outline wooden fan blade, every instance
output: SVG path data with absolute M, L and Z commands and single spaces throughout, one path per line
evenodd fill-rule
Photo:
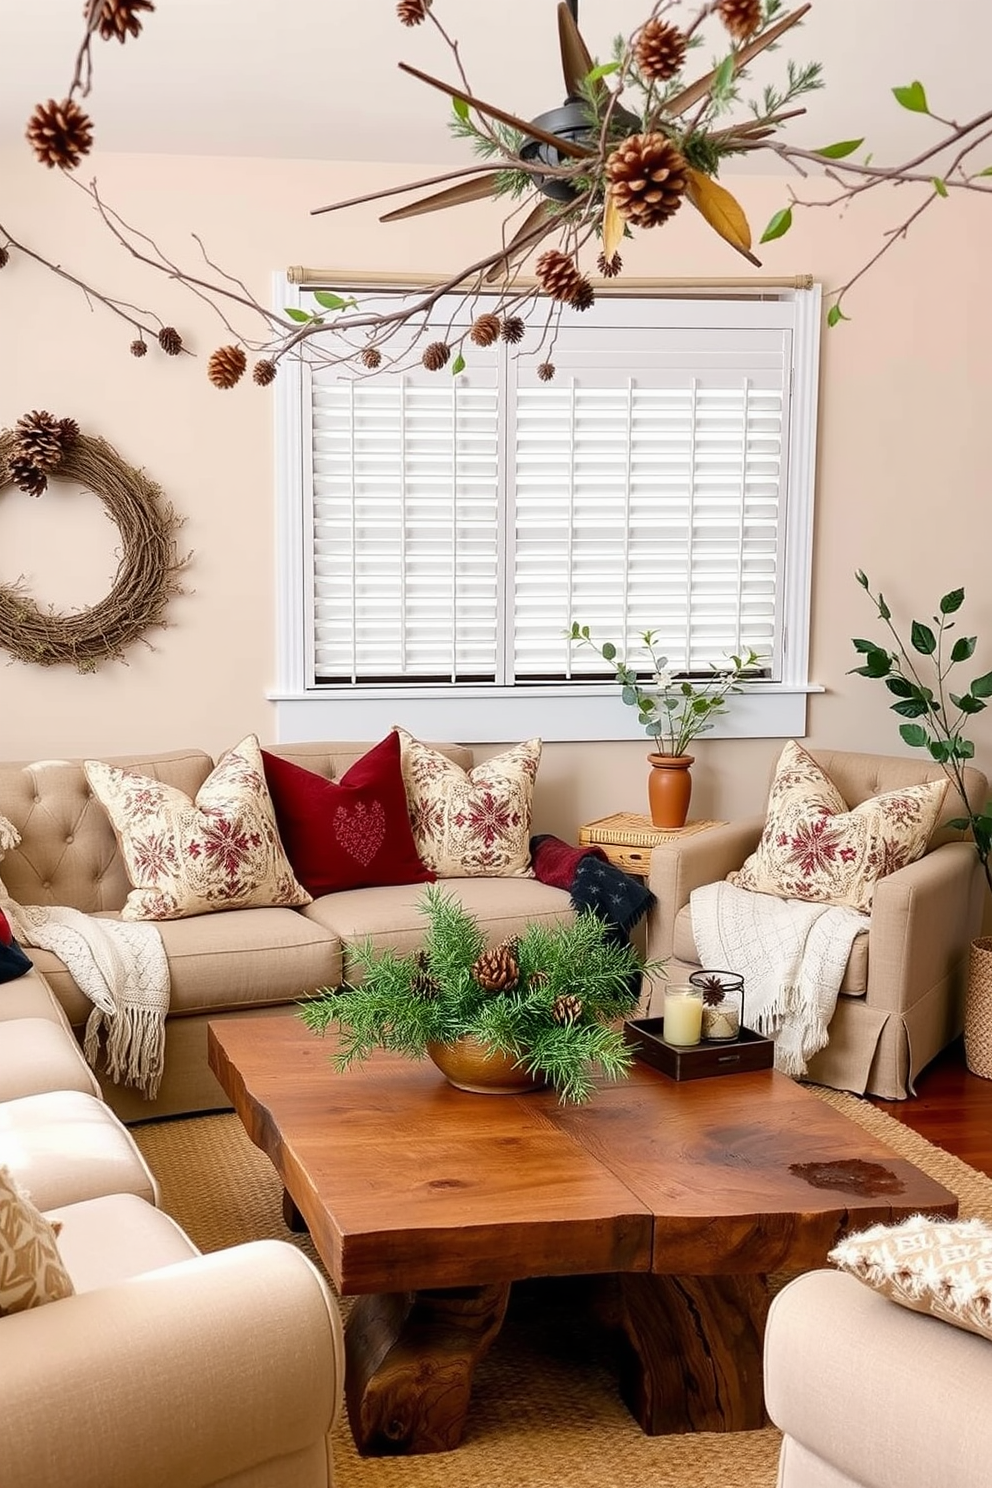
M 734 54 L 735 73 L 802 19 L 812 6 L 810 0 L 795 11 L 788 14 L 753 41 Z M 684 113 L 708 93 L 719 69 L 714 69 L 666 102 L 665 111 L 676 116 Z
M 384 214 L 379 220 L 384 223 L 403 219 L 481 199 L 495 194 L 495 179 L 493 173 L 468 180 Z
M 570 9 L 565 0 L 561 0 L 557 8 L 560 49 L 564 84 L 569 99 L 581 98 L 581 83 L 594 66 L 593 59 L 582 38 Z M 601 80 L 599 86 L 603 87 Z
M 490 284 L 502 277 L 512 266 L 513 258 L 519 255 L 520 250 L 529 251 L 553 224 L 547 200 L 542 200 L 534 207 L 514 234 L 507 246 L 505 253 L 492 265 L 485 275 L 485 281 Z
M 544 130 L 529 122 L 478 99 L 460 89 L 433 77 L 401 61 L 398 66 L 403 71 L 454 98 L 460 99 L 479 112 L 486 114 L 530 137 L 551 145 L 561 153 L 577 159 L 586 159 L 595 154 L 594 150 L 576 144 Z

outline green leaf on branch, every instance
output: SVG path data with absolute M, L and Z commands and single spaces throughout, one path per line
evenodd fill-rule
M 955 736 L 952 742 L 952 751 L 955 758 L 962 760 L 972 759 L 974 756 L 974 745 L 972 741 Z
M 625 705 L 634 706 L 638 701 L 636 689 L 626 684 L 621 691 L 621 699 Z M 641 712 L 649 712 L 653 710 L 653 704 L 650 699 L 645 699 L 639 705 Z
M 970 691 L 974 697 L 987 698 L 992 697 L 992 672 L 988 672 L 971 682 Z
M 969 659 L 974 653 L 977 643 L 977 637 L 959 637 L 955 642 L 951 652 L 951 661 L 956 663 Z
M 880 592 L 877 603 L 879 615 L 881 619 L 888 621 L 891 617 L 891 611 Z
M 464 356 L 459 352 L 452 363 L 451 372 L 451 376 L 457 376 L 465 370 L 466 364 Z
M 335 310 L 356 307 L 357 301 L 353 298 L 344 298 L 332 292 L 320 290 L 316 290 L 312 292 L 314 298 L 324 309 Z
M 882 649 L 874 649 L 867 653 L 865 665 L 851 670 L 856 674 L 874 678 L 880 678 L 887 677 L 891 670 L 891 658 L 888 652 Z
M 976 714 L 984 710 L 987 706 L 986 702 L 967 693 L 959 697 L 950 693 L 951 702 L 963 713 L 970 715 Z
M 924 716 L 929 712 L 928 705 L 920 699 L 906 699 L 891 705 L 891 709 L 900 715 L 909 718 L 916 718 Z
M 308 323 L 312 317 L 308 312 L 295 307 L 285 307 L 285 313 L 289 318 L 298 323 Z
M 791 207 L 787 207 L 775 213 L 764 230 L 760 239 L 762 244 L 784 236 L 791 228 L 793 219 Z
M 936 650 L 936 638 L 931 628 L 923 623 L 913 620 L 911 628 L 911 643 L 914 649 L 921 654 L 932 655 Z
M 903 698 L 912 698 L 918 696 L 918 691 L 908 679 L 898 675 L 886 679 L 885 684 L 888 690 L 896 696 Z
M 829 327 L 833 327 L 842 321 L 848 321 L 852 318 L 847 316 L 842 312 L 839 302 L 829 308 L 826 319 Z
M 945 182 L 940 177 L 933 177 L 931 182 L 937 195 L 947 199 L 948 196 L 948 189 Z
M 917 80 L 906 86 L 894 87 L 892 91 L 895 98 L 900 105 L 910 111 L 928 114 L 929 110 L 925 90 L 923 84 Z
M 615 61 L 595 65 L 585 77 L 585 83 L 595 83 L 604 77 L 614 73 L 619 70 L 619 62 Z
M 918 724 L 907 723 L 900 726 L 899 731 L 901 737 L 908 746 L 916 748 L 926 748 L 928 743 L 928 737 L 925 730 Z
M 613 643 L 606 641 L 602 647 L 602 656 L 608 661 L 612 661 L 617 655 L 616 647 Z
M 877 643 L 872 641 L 860 638 L 852 638 L 852 643 L 858 653 L 868 653 L 878 649 Z
M 863 588 L 867 590 L 869 586 L 869 582 L 867 577 L 862 570 L 857 570 L 855 576 L 856 580 Z
M 716 71 L 710 89 L 711 97 L 716 98 L 726 95 L 733 82 L 736 70 L 736 57 L 731 53 L 725 58 Z
M 464 122 L 468 120 L 470 110 L 466 100 L 459 97 L 452 98 L 453 111 L 458 118 Z
M 832 160 L 842 159 L 856 151 L 864 142 L 864 137 L 858 139 L 841 141 L 828 146 L 816 149 L 813 153 Z
M 952 747 L 947 741 L 935 739 L 928 740 L 928 748 L 931 755 L 937 763 L 945 763 L 952 757 Z
M 964 600 L 965 592 L 963 587 L 949 592 L 942 597 L 939 603 L 940 614 L 947 615 L 956 612 L 961 606 Z

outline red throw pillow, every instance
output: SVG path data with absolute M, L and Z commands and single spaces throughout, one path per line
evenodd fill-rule
M 313 897 L 342 890 L 365 887 L 432 882 L 437 876 L 420 861 L 412 834 L 400 761 L 400 740 L 393 732 L 352 765 L 337 782 L 263 750 L 263 764 L 282 842 L 296 878 Z

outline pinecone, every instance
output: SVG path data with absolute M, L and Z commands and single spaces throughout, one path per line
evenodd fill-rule
M 144 357 L 147 353 L 148 348 L 146 342 L 140 337 L 133 340 L 130 344 L 130 351 L 131 355 L 137 358 Z
M 583 1008 L 581 1000 L 573 994 L 563 994 L 556 997 L 551 1009 L 551 1016 L 554 1022 L 560 1025 L 570 1025 L 576 1023 L 581 1016 Z
M 0 269 L 6 267 L 9 261 L 9 250 L 4 246 L 0 245 Z
M 556 249 L 551 249 L 540 255 L 535 264 L 535 273 L 542 287 L 551 298 L 560 301 L 570 302 L 583 278 L 572 258 Z
M 592 307 L 595 301 L 595 293 L 592 285 L 585 277 L 581 277 L 580 281 L 568 302 L 573 309 L 580 311 L 584 311 Z
M 545 970 L 537 969 L 530 974 L 528 980 L 528 990 L 534 990 L 539 989 L 547 985 L 550 980 L 549 974 Z
M 441 986 L 437 979 L 427 971 L 419 970 L 414 973 L 410 983 L 410 990 L 412 995 L 426 1000 L 432 1000 L 440 996 Z
M 636 40 L 634 50 L 635 59 L 642 76 L 649 81 L 664 81 L 673 77 L 680 71 L 685 59 L 687 48 L 686 36 L 677 28 L 655 17 L 646 22 Z
M 524 320 L 519 316 L 510 316 L 503 320 L 500 333 L 503 341 L 514 345 L 519 343 L 525 335 L 526 327 Z
M 271 359 L 261 359 L 254 365 L 252 377 L 255 384 L 262 387 L 270 385 L 276 377 L 277 371 L 276 363 Z
M 63 454 L 63 444 L 59 421 L 46 411 L 35 410 L 17 420 L 14 432 L 16 453 L 39 471 L 46 472 L 54 470 L 60 462 Z
M 68 98 L 59 103 L 51 100 L 36 107 L 28 123 L 26 136 L 39 161 L 51 168 L 56 166 L 69 170 L 74 169 L 92 147 L 93 137 L 92 121 L 72 99 Z
M 556 369 L 553 363 L 545 361 L 538 365 L 537 369 L 537 374 L 540 379 L 545 382 L 551 381 L 555 375 Z
M 444 341 L 435 341 L 428 345 L 422 355 L 422 364 L 430 371 L 439 371 L 446 365 L 450 358 L 450 349 Z
M 100 0 L 96 28 L 101 38 L 105 40 L 116 39 L 123 44 L 129 35 L 137 38 L 142 28 L 138 13 L 144 11 L 154 11 L 152 0 Z M 88 19 L 93 5 L 88 3 L 84 9 L 84 14 Z
M 609 260 L 602 251 L 597 258 L 597 268 L 602 277 L 607 278 L 617 277 L 622 269 L 622 259 L 620 253 L 615 251 Z
M 660 133 L 632 135 L 619 144 L 607 160 L 606 169 L 616 207 L 623 217 L 636 227 L 649 228 L 664 223 L 681 205 L 687 182 L 686 163 L 679 151 Z
M 29 458 L 21 454 L 14 454 L 9 461 L 9 478 L 16 486 L 27 494 L 37 497 L 41 496 L 47 488 L 47 477 Z
M 519 983 L 520 971 L 513 944 L 504 942 L 483 952 L 471 968 L 471 974 L 477 983 L 489 992 L 513 992 Z
M 164 326 L 158 334 L 158 341 L 161 348 L 165 353 L 171 356 L 178 355 L 182 349 L 182 338 L 179 332 L 172 326 Z
M 381 365 L 382 359 L 381 351 L 376 346 L 368 346 L 361 351 L 360 358 L 365 367 L 370 370 L 375 370 Z
M 63 452 L 68 451 L 80 436 L 80 428 L 78 422 L 70 417 L 59 419 L 58 423 L 61 446 Z
M 470 331 L 470 339 L 477 345 L 481 347 L 487 347 L 498 341 L 501 331 L 501 322 L 499 316 L 490 311 L 479 316 L 474 322 Z
M 246 369 L 246 355 L 242 348 L 235 345 L 226 345 L 215 350 L 209 358 L 207 375 L 214 386 L 220 389 L 229 389 L 234 387 L 240 379 Z
M 431 4 L 431 0 L 400 0 L 396 7 L 398 17 L 403 24 L 410 27 L 420 24 L 424 21 Z
M 742 44 L 759 28 L 762 18 L 762 9 L 761 0 L 722 0 L 717 9 L 721 20 L 735 42 Z

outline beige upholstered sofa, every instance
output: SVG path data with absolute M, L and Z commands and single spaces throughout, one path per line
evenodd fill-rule
M 901 1307 L 839 1271 L 815 1271 L 793 1281 L 772 1301 L 765 1340 L 765 1395 L 771 1419 L 784 1432 L 777 1488 L 986 1488 L 992 1478 L 992 1415 L 992 1344 L 987 1339 Z
M 126 1121 L 223 1107 L 228 1103 L 206 1063 L 206 1030 L 209 1020 L 230 1015 L 263 1016 L 285 1009 L 322 986 L 337 985 L 349 972 L 349 950 L 370 935 L 375 943 L 407 952 L 418 944 L 425 924 L 418 910 L 422 884 L 346 890 L 322 896 L 302 909 L 276 907 L 223 911 L 159 923 L 171 975 L 171 1005 L 167 1023 L 165 1072 L 157 1099 L 149 1101 L 134 1089 L 102 1081 L 105 1098 Z M 11 897 L 21 904 L 73 907 L 91 915 L 117 915 L 130 888 L 115 835 L 105 810 L 92 794 L 80 761 L 0 763 L 0 812 L 12 822 L 22 839 L 0 863 L 0 875 Z M 478 917 L 493 943 L 518 930 L 529 920 L 557 921 L 573 914 L 566 891 L 523 877 L 448 878 L 445 885 Z M 177 787 L 194 797 L 215 763 L 203 750 L 191 749 L 115 759 L 111 762 Z M 338 778 L 367 752 L 368 744 L 313 743 L 265 748 L 327 778 Z M 80 1038 L 92 1006 L 54 953 L 32 948 L 30 955 Z M 466 769 L 472 765 L 472 752 L 460 746 L 434 746 Z
M 914 1076 L 962 1030 L 964 982 L 970 941 L 980 933 L 986 886 L 973 842 L 952 829 L 938 828 L 924 857 L 877 882 L 869 931 L 856 937 L 829 1030 L 829 1043 L 809 1064 L 809 1080 L 832 1087 L 899 1100 L 912 1092 Z M 692 890 L 722 879 L 739 868 L 758 843 L 765 817 L 760 816 L 721 825 L 653 849 L 649 882 L 658 902 L 648 922 L 647 954 L 669 960 L 669 978 L 699 969 L 689 904 Z M 943 778 L 940 769 L 910 758 L 815 750 L 810 752 L 852 808 L 873 796 L 908 785 Z M 988 787 L 985 775 L 970 766 L 966 771 L 971 808 L 984 811 Z M 949 793 L 942 820 L 961 814 L 960 804 Z
M 338 1410 L 345 1362 L 338 1306 L 317 1271 L 297 1249 L 281 1241 L 256 1242 L 202 1256 L 179 1227 L 158 1208 L 159 1188 L 128 1132 L 106 1106 L 58 1002 L 39 973 L 31 972 L 0 986 L 0 1160 L 47 1218 L 62 1225 L 57 1247 L 75 1292 L 44 1304 L 0 1315 L 0 1482 L 7 1488 L 326 1488 L 332 1482 L 329 1437 Z

